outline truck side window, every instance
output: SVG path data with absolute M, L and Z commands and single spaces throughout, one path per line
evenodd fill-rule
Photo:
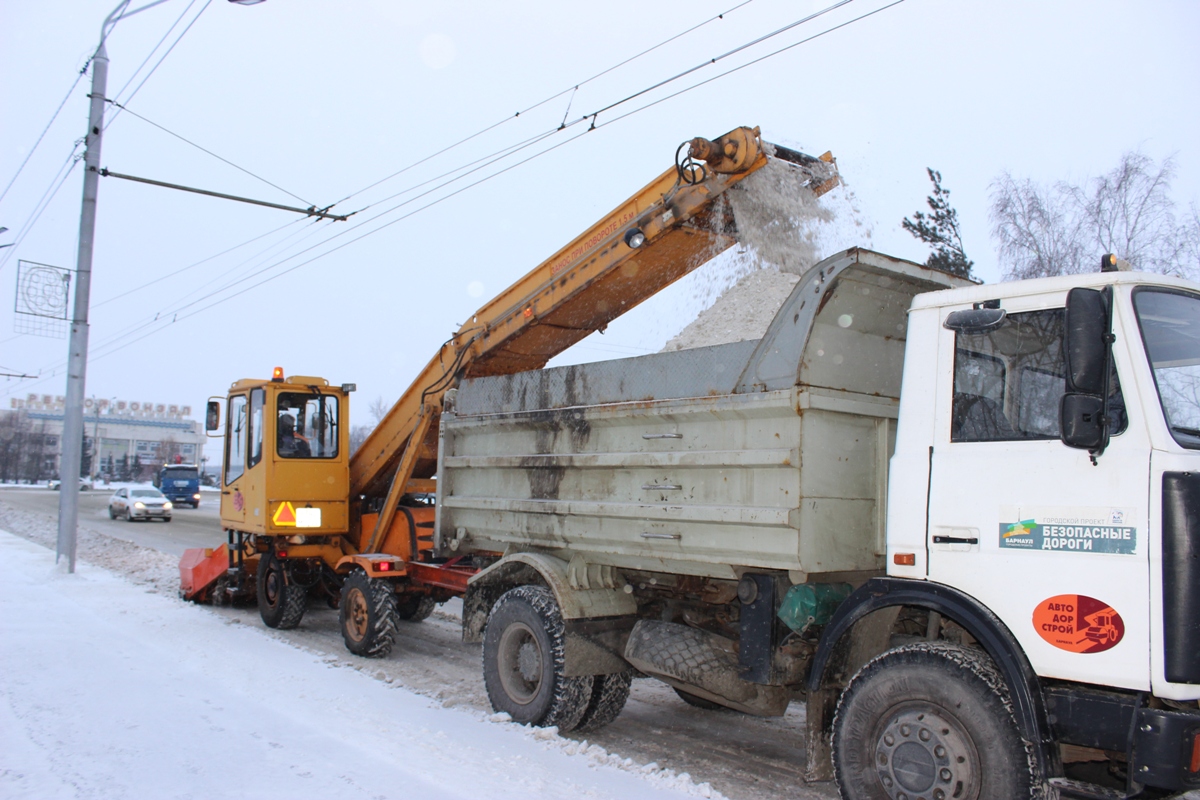
M 1066 390 L 1065 337 L 1065 309 L 1009 314 L 999 328 L 983 334 L 956 333 L 956 353 L 951 428 L 951 441 L 962 442 L 1058 439 L 1060 434 L 1059 405 Z M 1112 433 L 1121 433 L 1126 427 L 1123 399 L 1114 373 L 1110 410 L 1117 419 Z
M 335 458 L 338 454 L 338 400 L 336 396 L 317 393 L 281 393 L 278 397 L 277 410 L 277 454 L 283 458 Z
M 236 395 L 230 398 L 226 425 L 225 484 L 228 485 L 241 476 L 245 470 L 246 452 L 246 430 L 247 426 L 246 411 L 246 395 Z
M 250 442 L 248 467 L 253 467 L 261 461 L 263 453 L 263 414 L 265 402 L 265 393 L 263 389 L 253 389 L 250 395 L 249 436 Z

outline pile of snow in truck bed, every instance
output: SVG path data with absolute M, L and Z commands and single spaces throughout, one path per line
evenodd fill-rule
M 0 710 L 0 795 L 11 798 L 150 797 L 577 798 L 720 796 L 708 786 L 652 765 L 640 766 L 598 747 L 506 722 L 503 716 L 443 708 L 434 701 L 281 642 L 257 630 L 139 586 L 82 561 L 75 576 L 54 567 L 54 552 L 0 531 Z

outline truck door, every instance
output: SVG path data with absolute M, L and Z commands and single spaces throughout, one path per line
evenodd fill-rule
M 240 530 L 244 529 L 246 514 L 246 499 L 242 484 L 247 464 L 249 429 L 247 395 L 239 394 L 228 397 L 228 412 L 226 420 L 224 469 L 221 502 L 221 519 L 224 527 Z
M 1004 321 L 986 333 L 941 330 L 935 431 L 931 461 L 927 541 L 929 579 L 960 588 L 997 614 L 1019 641 L 1039 675 L 1149 690 L 1149 625 L 1148 492 L 1150 445 L 1144 421 L 1126 411 L 1118 380 L 1110 397 L 1118 419 L 1109 447 L 1093 464 L 1088 451 L 1066 447 L 1059 439 L 1059 402 L 1066 389 L 1064 295 L 1006 299 Z M 1117 377 L 1130 374 L 1130 355 L 1119 324 L 1114 356 Z M 942 310 L 943 323 L 953 309 Z

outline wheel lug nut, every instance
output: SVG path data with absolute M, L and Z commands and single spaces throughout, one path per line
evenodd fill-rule
M 952 774 L 950 770 L 946 768 L 942 768 L 939 773 L 940 778 L 944 781 L 950 781 L 952 777 Z
M 910 725 L 904 724 L 900 726 L 900 731 L 901 735 L 907 738 L 911 734 L 911 730 Z
M 946 751 L 945 747 L 941 745 L 937 745 L 934 749 L 934 754 L 939 758 L 944 758 L 946 755 Z
M 923 728 L 919 730 L 918 735 L 921 741 L 928 742 L 931 738 L 931 732 L 927 729 Z
M 884 743 L 889 747 L 894 746 L 895 742 L 894 737 L 890 734 L 886 734 L 883 739 Z

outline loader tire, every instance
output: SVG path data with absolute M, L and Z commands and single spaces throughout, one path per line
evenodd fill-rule
M 887 651 L 866 664 L 852 679 L 839 700 L 833 723 L 832 749 L 836 778 L 843 800 L 897 800 L 920 797 L 971 798 L 978 800 L 1008 800 L 1031 797 L 1040 782 L 1032 750 L 1026 747 L 1019 734 L 1008 689 L 992 661 L 983 651 L 941 641 L 926 641 Z
M 580 724 L 593 698 L 594 676 L 565 676 L 565 631 L 562 616 L 554 596 L 548 589 L 538 586 L 520 586 L 503 594 L 489 613 L 483 636 L 483 669 L 486 689 L 494 711 L 508 713 L 515 722 L 542 727 L 557 726 L 561 733 L 573 730 Z
M 629 697 L 632 681 L 632 671 L 620 673 L 594 676 L 591 698 L 582 718 L 575 729 L 578 733 L 597 730 L 615 721 L 623 709 Z
M 283 630 L 292 629 L 298 626 L 306 610 L 307 600 L 307 590 L 289 580 L 285 565 L 272 553 L 266 553 L 259 560 L 256 578 L 257 600 L 261 618 L 268 627 Z
M 396 638 L 397 603 L 393 585 L 386 580 L 369 578 L 363 570 L 355 569 L 343 583 L 339 608 L 339 621 L 346 647 L 350 652 L 363 657 L 382 658 L 390 653 Z
M 408 595 L 397 598 L 397 617 L 401 620 L 413 623 L 421 622 L 431 615 L 437 604 L 433 597 L 426 595 Z

